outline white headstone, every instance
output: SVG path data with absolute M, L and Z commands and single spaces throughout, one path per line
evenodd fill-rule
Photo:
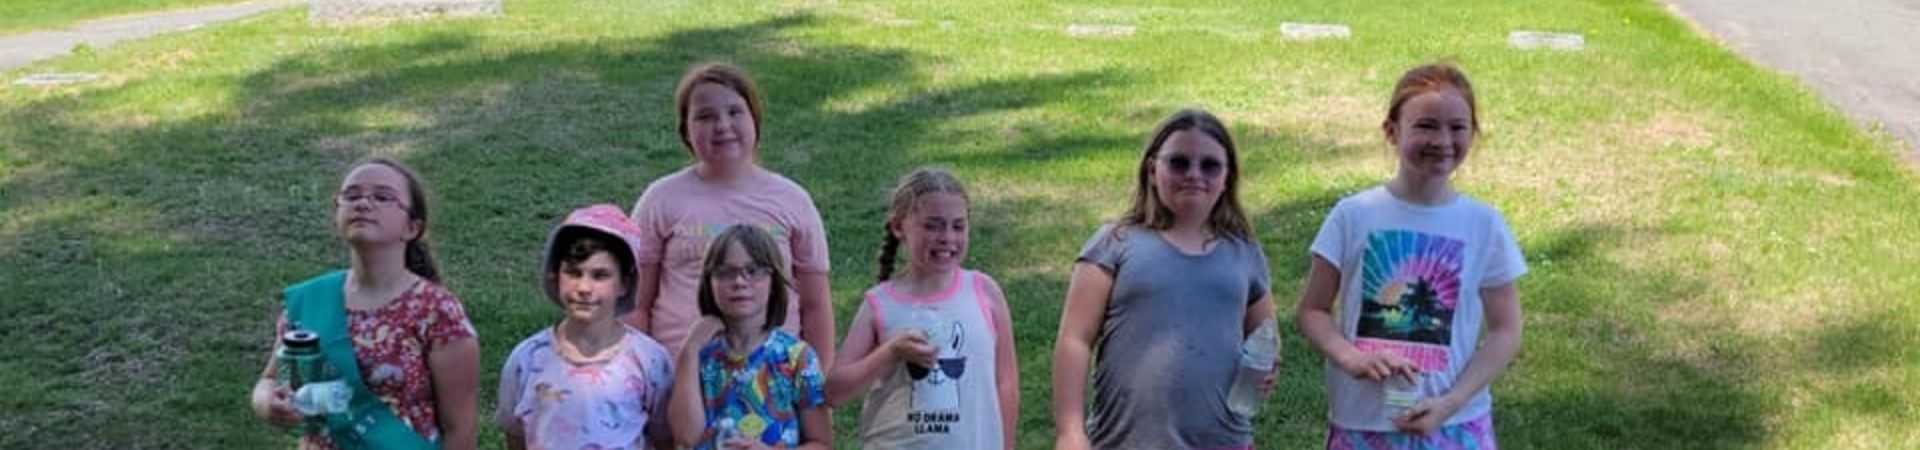
M 1510 46 L 1525 50 L 1539 49 L 1543 48 L 1564 51 L 1579 51 L 1584 49 L 1584 38 L 1581 34 L 1558 33 L 1524 30 L 1511 31 L 1509 38 Z
M 311 21 L 325 23 L 376 19 L 408 19 L 445 16 L 454 17 L 496 15 L 502 12 L 502 0 L 311 0 L 309 15 Z
M 93 73 L 50 73 L 30 75 L 16 80 L 13 84 L 24 86 L 48 86 L 78 83 L 92 81 L 98 79 L 100 75 Z
M 1085 24 L 1072 24 L 1067 27 L 1066 31 L 1069 35 L 1079 37 L 1124 37 L 1133 35 L 1136 31 L 1136 27 L 1128 25 L 1107 25 Z
M 1288 40 L 1313 40 L 1330 38 L 1343 39 L 1352 36 L 1350 27 L 1340 24 L 1330 24 L 1296 23 L 1288 22 L 1281 25 L 1281 34 Z

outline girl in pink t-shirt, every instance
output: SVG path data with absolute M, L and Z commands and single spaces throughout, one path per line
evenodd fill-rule
M 712 238 L 729 226 L 743 224 L 764 230 L 775 238 L 793 279 L 797 307 L 789 309 L 785 327 L 816 349 L 823 364 L 831 364 L 835 329 L 828 277 L 828 252 L 824 226 L 809 194 L 791 180 L 761 167 L 756 160 L 763 106 L 756 86 L 743 70 L 723 64 L 703 64 L 693 67 L 680 81 L 675 97 L 681 141 L 695 158 L 693 165 L 653 181 L 638 200 L 630 216 L 643 231 L 636 244 L 639 272 L 637 308 L 622 320 L 655 338 L 676 355 L 698 316 L 696 299 L 702 259 Z

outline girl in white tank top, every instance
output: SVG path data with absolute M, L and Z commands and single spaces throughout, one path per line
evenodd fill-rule
M 895 191 L 887 222 L 887 233 L 881 254 L 879 284 L 868 290 L 827 381 L 828 403 L 837 406 L 865 394 L 859 427 L 860 439 L 864 448 L 969 449 L 1012 448 L 1013 421 L 1018 414 L 1018 378 L 1005 295 L 989 275 L 960 267 L 967 250 L 967 200 L 963 186 L 946 171 L 923 169 L 909 174 Z M 908 263 L 905 271 L 894 277 L 893 260 L 904 249 Z

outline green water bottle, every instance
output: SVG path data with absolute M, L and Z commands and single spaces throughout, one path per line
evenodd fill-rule
M 281 338 L 282 345 L 278 357 L 278 371 L 279 381 L 291 391 L 297 391 L 308 383 L 321 380 L 321 370 L 325 364 L 324 358 L 320 352 L 317 334 L 310 331 L 296 329 L 286 332 Z
M 294 330 L 283 335 L 282 367 L 287 369 L 285 383 L 294 394 L 290 402 L 299 412 L 315 422 L 324 422 L 327 416 L 348 413 L 352 392 L 336 368 L 320 352 L 317 334 L 303 330 Z
M 277 357 L 276 375 L 278 383 L 290 392 L 297 393 L 303 387 L 318 380 L 325 361 L 319 349 L 318 335 L 310 331 L 296 329 L 288 331 L 281 336 L 281 344 Z M 287 432 L 297 435 L 305 434 L 315 429 L 315 421 L 309 420 L 301 424 L 288 427 Z M 289 402 L 297 402 L 297 398 L 290 397 Z

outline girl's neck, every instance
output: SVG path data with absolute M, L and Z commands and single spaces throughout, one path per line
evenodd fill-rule
M 744 180 L 755 170 L 755 166 L 749 163 L 743 163 L 723 165 L 718 165 L 705 162 L 698 162 L 694 168 L 694 174 L 701 180 L 710 184 L 726 187 L 732 187 Z
M 1205 241 L 1213 240 L 1213 229 L 1208 223 L 1209 216 L 1202 214 L 1193 214 L 1184 216 L 1176 216 L 1172 226 L 1163 231 L 1164 234 L 1181 238 Z
M 730 352 L 736 355 L 746 355 L 751 354 L 752 350 L 761 345 L 770 335 L 770 331 L 764 328 L 765 318 L 740 320 L 736 322 L 728 323 L 726 329 L 723 333 L 723 337 L 728 345 Z
M 560 334 L 561 339 L 577 351 L 579 357 L 592 360 L 594 356 L 619 344 L 625 336 L 618 321 L 609 316 L 602 320 L 592 321 L 581 321 L 570 317 L 562 321 L 557 327 L 556 332 Z
M 1422 176 L 1402 173 L 1387 183 L 1387 188 L 1391 194 L 1405 202 L 1423 206 L 1437 206 L 1449 202 L 1457 195 L 1450 183 L 1450 178 L 1443 176 Z
M 954 282 L 955 269 L 942 269 L 922 268 L 909 263 L 907 270 L 899 276 L 891 280 L 894 285 L 894 289 L 909 296 L 922 298 L 943 292 Z
M 415 283 L 419 278 L 405 267 L 404 246 L 390 246 L 383 248 L 353 248 L 346 286 L 349 296 L 349 306 L 371 307 L 390 299 Z M 357 297 L 360 301 L 352 301 Z

